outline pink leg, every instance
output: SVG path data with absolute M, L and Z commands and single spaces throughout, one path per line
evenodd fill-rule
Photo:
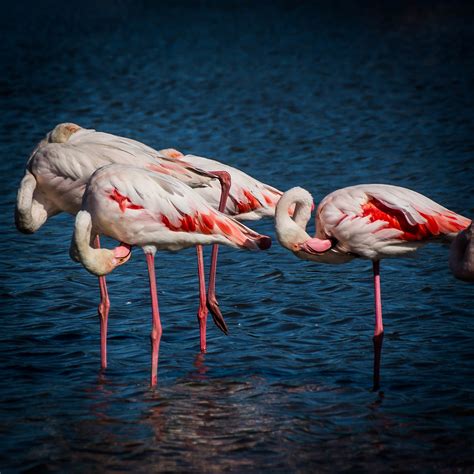
M 151 344 L 152 348 L 151 367 L 151 375 L 150 384 L 152 387 L 156 386 L 157 382 L 158 360 L 159 348 L 162 332 L 158 306 L 158 299 L 154 263 L 154 255 L 147 252 L 146 256 L 150 285 L 150 292 L 152 304 L 152 321 Z
M 205 276 L 204 272 L 203 251 L 202 245 L 196 245 L 197 256 L 198 264 L 199 288 L 200 302 L 198 312 L 198 316 L 197 314 L 200 330 L 200 349 L 202 353 L 206 353 L 206 326 L 208 311 L 206 304 L 206 297 Z
M 99 277 L 100 297 L 100 302 L 98 308 L 98 312 L 100 320 L 100 330 L 101 352 L 101 368 L 104 369 L 107 367 L 107 338 L 108 316 L 109 312 L 110 304 L 106 282 L 105 276 Z M 96 236 L 95 241 L 95 247 L 100 249 L 100 243 L 99 236 Z
M 380 261 L 373 261 L 374 284 L 375 302 L 375 328 L 373 340 L 374 348 L 374 361 L 373 384 L 373 390 L 375 391 L 379 389 L 380 385 L 380 368 L 382 345 L 384 333 L 383 327 L 382 314 L 381 289 L 380 286 Z
M 228 333 L 228 329 L 219 307 L 216 296 L 215 286 L 216 278 L 217 261 L 218 251 L 218 245 L 214 244 L 212 248 L 211 261 L 207 300 L 207 305 L 213 317 L 215 324 L 226 334 Z M 219 211 L 224 213 L 227 200 L 230 191 L 231 181 L 229 173 L 222 171 L 211 172 L 218 176 L 222 187 L 222 191 L 219 206 Z
M 374 284 L 375 302 L 375 327 L 374 336 L 378 336 L 383 333 L 382 308 L 381 296 L 380 279 L 380 261 L 373 261 Z

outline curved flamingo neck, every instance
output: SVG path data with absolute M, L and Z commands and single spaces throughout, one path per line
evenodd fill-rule
M 28 170 L 21 182 L 17 195 L 17 199 L 15 209 L 15 221 L 17 229 L 21 232 L 26 233 L 34 233 L 45 223 L 49 216 L 55 215 L 58 211 L 53 208 L 46 200 L 39 195 L 35 196 L 37 184 L 35 177 Z M 42 200 L 37 200 L 39 196 Z
M 86 211 L 80 211 L 76 217 L 74 232 L 71 244 L 70 254 L 73 259 L 78 261 L 91 273 L 97 276 L 103 276 L 113 271 L 115 267 L 124 263 L 130 258 L 130 245 L 122 244 L 113 250 L 92 247 L 91 242 L 96 238 L 92 234 L 92 222 L 90 214 Z
M 313 202 L 311 194 L 302 188 L 297 187 L 291 189 L 283 194 L 276 206 L 275 218 L 275 222 L 277 237 L 280 243 L 286 248 L 290 250 L 295 250 L 295 244 L 299 244 L 310 238 L 305 229 L 310 218 Z M 290 210 L 294 205 L 294 212 L 292 218 L 290 215 Z

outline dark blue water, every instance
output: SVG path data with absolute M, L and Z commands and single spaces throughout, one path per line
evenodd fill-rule
M 259 254 L 222 249 L 218 291 L 230 331 L 228 338 L 209 323 L 207 355 L 199 355 L 197 282 L 194 250 L 157 255 L 157 275 L 163 327 L 158 390 L 148 389 L 151 322 L 145 260 L 139 249 L 130 262 L 110 276 L 109 370 L 100 375 L 97 280 L 67 258 L 72 219 L 64 214 L 51 219 L 35 236 L 17 234 L 12 220 L 15 195 L 26 159 L 36 142 L 58 122 L 66 121 L 139 139 L 157 148 L 172 147 L 226 161 L 283 190 L 299 184 L 312 192 L 317 202 L 332 189 L 357 183 L 382 182 L 410 187 L 467 216 L 474 216 L 474 123 L 473 10 L 469 3 L 416 2 L 389 5 L 333 3 L 331 8 L 296 2 L 270 4 L 117 2 L 110 0 L 100 4 L 41 2 L 41 7 L 16 2 L 3 8 L 0 83 L 1 255 L 0 472 L 432 472 L 472 472 L 474 466 L 473 321 L 474 292 L 472 285 L 454 280 L 447 268 L 447 248 L 432 246 L 419 251 L 417 258 L 381 262 L 385 329 L 380 391 L 372 392 L 373 298 L 370 261 L 332 267 L 300 261 L 277 245 Z M 272 221 L 254 223 L 256 230 L 274 235 Z

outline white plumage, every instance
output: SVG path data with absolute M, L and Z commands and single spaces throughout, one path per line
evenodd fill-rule
M 125 165 L 108 165 L 97 170 L 90 179 L 85 192 L 82 208 L 91 214 L 94 228 L 99 233 L 104 234 L 131 245 L 146 246 L 152 245 L 158 250 L 170 250 L 175 251 L 198 244 L 220 243 L 234 247 L 243 246 L 250 248 L 258 248 L 258 240 L 261 236 L 230 217 L 215 210 L 198 194 L 185 184 L 171 176 L 161 175 L 142 169 Z
M 87 181 L 95 170 L 108 164 L 129 164 L 173 176 L 193 187 L 209 185 L 214 178 L 206 173 L 193 167 L 162 156 L 155 150 L 137 141 L 130 139 L 92 130 L 85 129 L 73 124 L 60 124 L 41 141 L 30 157 L 27 163 L 27 174 L 32 174 L 36 181 L 36 188 L 33 196 L 34 200 L 43 205 L 51 215 L 63 211 L 75 214 L 80 208 L 82 197 Z M 63 131 L 60 142 L 50 141 L 56 139 L 57 133 L 53 132 L 58 129 L 66 129 L 71 133 L 67 136 Z

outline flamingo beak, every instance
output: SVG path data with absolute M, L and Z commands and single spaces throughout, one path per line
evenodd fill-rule
M 131 255 L 131 246 L 127 244 L 121 243 L 120 245 L 113 250 L 116 263 L 116 267 L 125 263 L 130 259 Z
M 331 249 L 332 245 L 332 241 L 329 239 L 324 240 L 316 238 L 311 238 L 296 246 L 296 251 L 302 251 L 311 254 L 315 255 L 317 254 L 321 254 Z

